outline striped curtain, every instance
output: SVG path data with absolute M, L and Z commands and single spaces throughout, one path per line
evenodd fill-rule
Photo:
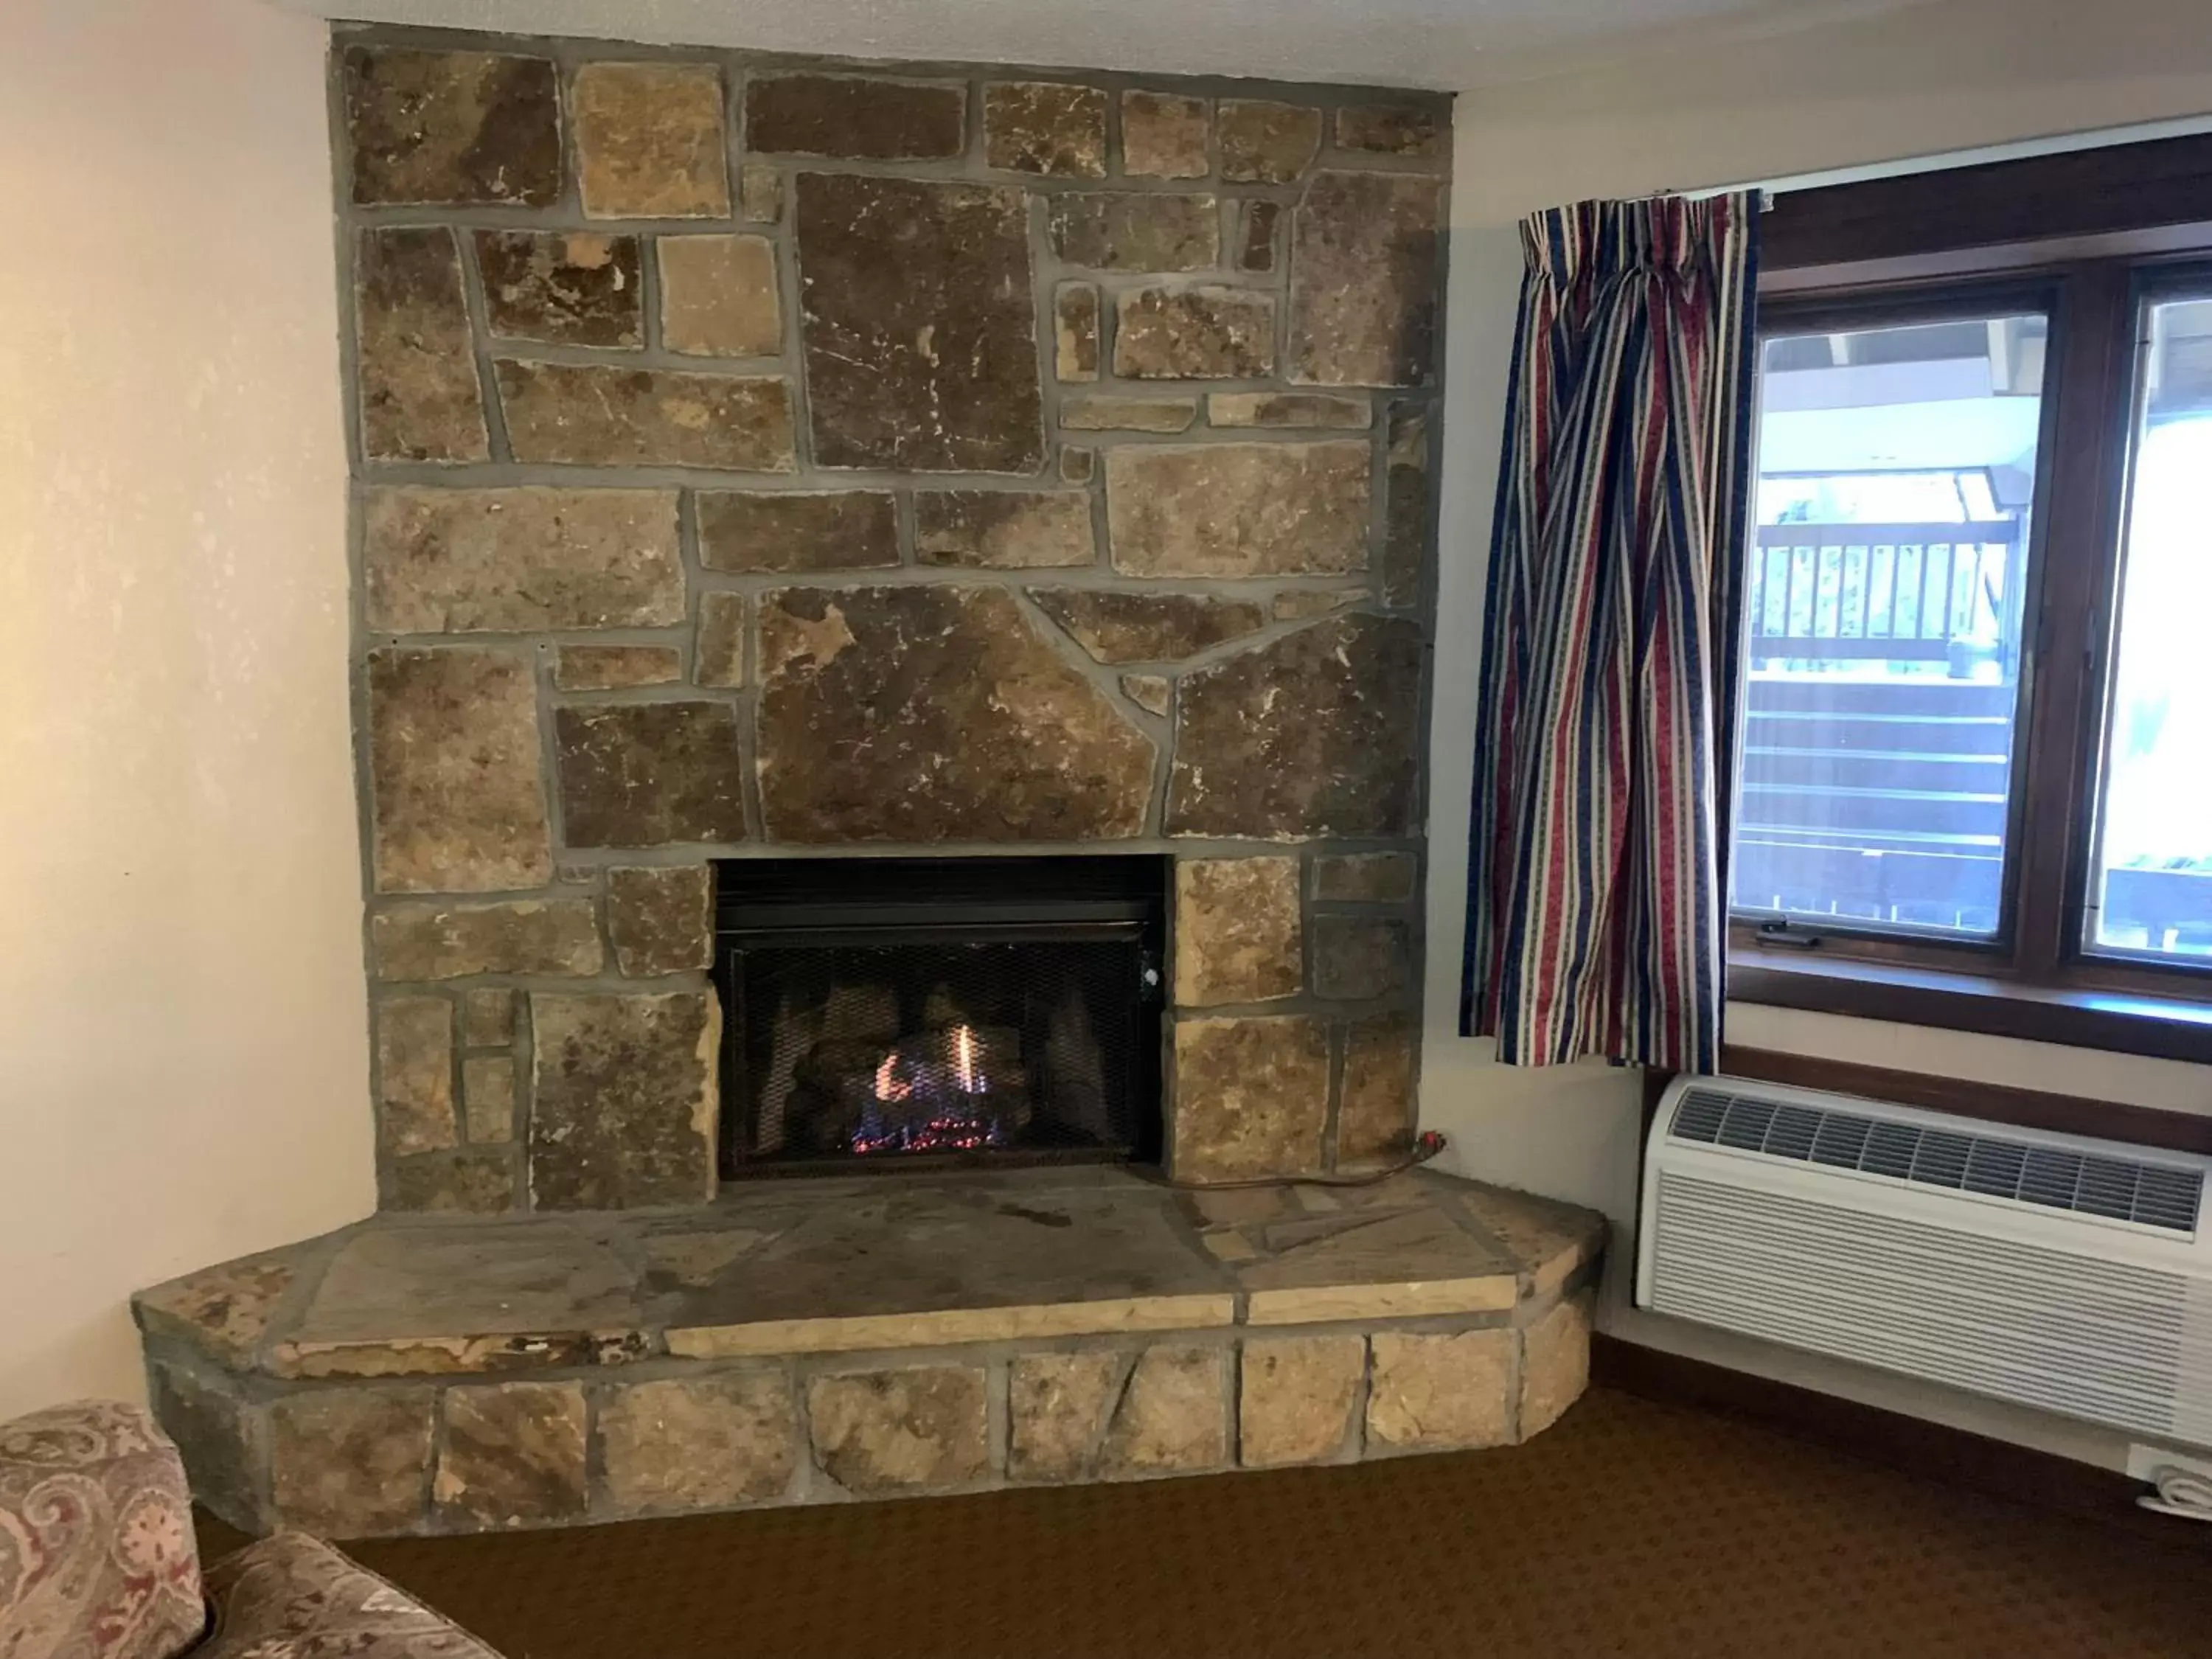
M 1757 200 L 1737 195 L 1582 204 L 1532 216 L 1522 226 L 1526 262 L 1488 579 L 1462 994 L 1462 1033 L 1496 1036 L 1500 1060 L 1527 1065 L 1564 1063 L 1586 1054 L 1674 1070 L 1713 1070 L 1718 1054 L 1725 902 L 1717 803 L 1729 799 L 1735 639 L 1732 594 L 1747 502 Z

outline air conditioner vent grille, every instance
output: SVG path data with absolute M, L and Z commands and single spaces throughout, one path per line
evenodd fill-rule
M 1668 1130 L 1674 1140 L 1712 1145 L 1786 1161 L 1801 1162 L 2194 1235 L 2203 1198 L 2201 1173 L 2154 1163 L 2086 1155 L 1992 1135 L 1962 1133 L 1700 1087 L 1683 1093 Z

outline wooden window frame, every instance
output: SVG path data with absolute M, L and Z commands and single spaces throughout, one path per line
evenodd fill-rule
M 2212 295 L 2212 134 L 1905 176 L 1782 195 L 1762 223 L 1761 330 L 1862 327 L 2007 306 L 2041 306 L 2051 317 L 2023 639 L 2002 923 L 1995 939 L 1955 942 L 1837 927 L 1762 932 L 1757 922 L 1730 917 L 1728 993 L 1731 1000 L 2212 1062 L 2212 968 L 2090 955 L 2081 934 L 2094 843 L 2125 483 L 2136 421 L 2137 328 L 2148 297 L 2188 282 Z

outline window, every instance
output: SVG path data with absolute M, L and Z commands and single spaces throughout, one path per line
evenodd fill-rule
M 1764 240 L 1753 526 L 1734 591 L 1741 629 L 1729 874 L 1733 997 L 2212 1059 L 2212 138 L 2190 138 L 1802 192 L 1776 204 Z

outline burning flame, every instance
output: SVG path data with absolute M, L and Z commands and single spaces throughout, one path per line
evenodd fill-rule
M 968 1025 L 963 1024 L 956 1028 L 954 1037 L 957 1072 L 961 1088 L 966 1092 L 975 1093 L 975 1041 L 974 1033 Z
M 896 1076 L 896 1057 L 895 1054 L 886 1054 L 875 1073 L 873 1092 L 878 1101 L 891 1102 L 907 1099 L 912 1092 L 912 1083 Z

